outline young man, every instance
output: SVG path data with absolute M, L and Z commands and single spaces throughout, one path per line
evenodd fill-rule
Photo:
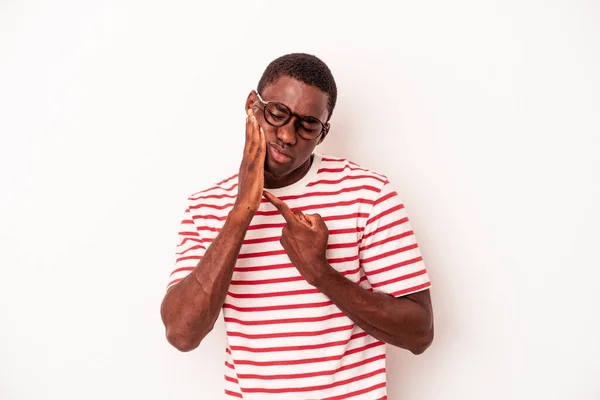
M 430 282 L 411 226 L 399 197 L 385 177 L 346 160 L 312 153 L 329 133 L 329 121 L 336 102 L 337 89 L 329 68 L 318 58 L 305 54 L 289 54 L 275 60 L 267 67 L 255 91 L 251 92 L 246 101 L 246 142 L 239 173 L 206 190 L 192 195 L 180 229 L 176 260 L 161 311 L 168 341 L 181 352 L 193 350 L 211 330 L 222 308 L 227 332 L 225 386 L 226 398 L 261 399 L 386 399 L 385 342 L 421 354 L 433 340 L 433 318 L 429 292 Z

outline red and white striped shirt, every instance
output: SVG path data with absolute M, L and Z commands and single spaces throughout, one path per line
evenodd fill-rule
M 225 357 L 225 392 L 227 398 L 260 399 L 346 399 L 361 400 L 386 399 L 385 345 L 362 330 L 323 294 L 307 283 L 291 263 L 279 241 L 285 221 L 272 204 L 264 198 L 249 227 L 239 254 L 223 309 L 227 338 Z M 310 171 L 299 181 L 287 187 L 268 190 L 284 201 L 294 210 L 321 214 L 330 232 L 326 255 L 330 265 L 350 280 L 369 290 L 401 296 L 430 288 L 430 283 L 424 263 L 403 204 L 385 176 L 368 170 L 346 160 L 315 154 Z M 237 195 L 237 174 L 211 188 L 190 196 L 180 230 L 175 266 L 170 279 L 169 287 L 181 280 L 192 271 L 222 227 Z

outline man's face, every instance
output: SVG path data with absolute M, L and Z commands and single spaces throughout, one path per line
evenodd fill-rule
M 265 168 L 268 173 L 277 176 L 287 175 L 304 164 L 310 157 L 318 143 L 324 138 L 324 134 L 313 140 L 306 140 L 296 133 L 297 118 L 293 117 L 284 125 L 280 127 L 275 127 L 266 122 L 264 116 L 264 108 L 254 93 L 249 98 L 251 105 L 258 104 L 260 109 L 255 112 L 259 123 L 265 133 L 267 146 L 265 161 Z M 298 81 L 288 76 L 283 76 L 273 83 L 265 87 L 261 95 L 262 99 L 266 102 L 279 102 L 288 107 L 292 112 L 302 116 L 309 116 L 314 117 L 325 123 L 328 117 L 327 104 L 328 96 L 318 88 Z

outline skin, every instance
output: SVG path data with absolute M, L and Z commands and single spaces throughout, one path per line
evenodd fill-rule
M 310 168 L 314 148 L 325 139 L 325 135 L 311 141 L 302 138 L 295 132 L 295 116 L 283 127 L 273 127 L 265 121 L 255 91 L 249 94 L 246 103 L 247 118 L 246 129 L 246 143 L 239 173 L 238 197 L 222 229 L 192 273 L 169 290 L 162 303 L 161 314 L 168 341 L 180 351 L 189 351 L 197 347 L 205 336 L 211 331 L 223 305 L 243 239 L 250 223 L 260 204 L 263 195 L 279 210 L 287 222 L 282 231 L 281 243 L 293 264 L 307 281 L 323 293 L 360 327 L 375 338 L 417 354 L 427 350 L 433 339 L 433 316 L 429 290 L 397 298 L 385 294 L 370 292 L 345 278 L 329 265 L 326 258 L 326 248 L 329 235 L 327 227 L 319 214 L 304 214 L 298 211 L 291 211 L 285 203 L 264 189 L 287 186 L 301 179 Z M 299 115 L 316 117 L 324 122 L 328 120 L 327 95 L 317 88 L 288 77 L 282 77 L 261 92 L 264 101 L 279 101 Z M 290 156 L 291 160 L 279 164 L 272 156 L 270 146 Z

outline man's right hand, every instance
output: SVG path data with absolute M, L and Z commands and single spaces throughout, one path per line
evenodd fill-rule
M 238 193 L 235 204 L 235 208 L 245 210 L 253 214 L 258 210 L 261 202 L 264 185 L 264 165 L 266 150 L 266 141 L 264 132 L 257 122 L 252 109 L 249 109 L 246 121 L 246 140 L 244 150 L 243 158 L 240 166 L 238 178 Z

